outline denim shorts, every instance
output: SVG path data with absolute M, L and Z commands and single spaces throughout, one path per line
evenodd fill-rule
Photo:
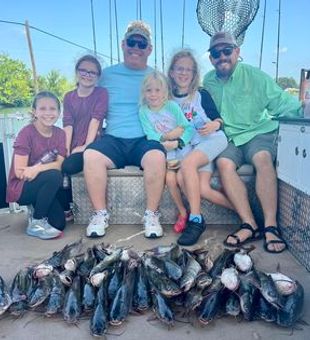
M 278 131 L 273 131 L 268 133 L 262 134 L 256 136 L 248 142 L 240 146 L 236 146 L 230 141 L 227 147 L 217 158 L 227 158 L 231 160 L 235 163 L 238 168 L 243 164 L 247 163 L 248 164 L 252 164 L 253 156 L 257 153 L 261 151 L 265 151 L 269 152 L 271 156 L 273 161 L 275 161 L 277 153 L 277 143 Z
M 151 140 L 147 140 L 146 137 L 132 138 L 121 138 L 106 134 L 102 136 L 102 138 L 88 145 L 87 149 L 95 150 L 103 154 L 111 160 L 114 164 L 116 168 L 123 168 L 126 166 L 131 165 L 141 167 L 141 162 L 144 154 L 151 150 L 159 150 L 165 153 L 164 147 L 160 143 L 156 141 Z

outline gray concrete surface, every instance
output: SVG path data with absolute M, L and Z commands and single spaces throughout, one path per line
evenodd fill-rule
M 255 339 L 292 339 L 296 340 L 309 339 L 309 326 L 301 324 L 300 329 L 291 330 L 261 321 L 250 322 L 237 320 L 230 317 L 223 317 L 215 320 L 206 327 L 201 327 L 194 322 L 190 323 L 177 322 L 173 328 L 169 329 L 158 321 L 152 320 L 152 311 L 143 316 L 131 315 L 125 323 L 119 328 L 109 327 L 109 333 L 105 336 L 109 339 L 122 339 L 126 340 L 137 339 L 159 340 L 168 338 L 172 340 L 203 339 L 228 339 L 232 340 Z M 65 232 L 65 236 L 58 240 L 43 241 L 25 235 L 26 220 L 25 213 L 17 214 L 0 214 L 0 275 L 10 284 L 17 271 L 27 265 L 38 263 L 51 255 L 54 250 L 60 250 L 64 245 L 84 236 L 85 226 L 69 224 Z M 91 339 L 88 319 L 81 320 L 77 326 L 69 326 L 60 318 L 48 319 L 40 314 L 33 312 L 27 312 L 22 318 L 16 319 L 6 314 L 0 318 L 0 339 L 20 340 L 25 339 L 42 339 L 47 340 L 59 338 L 68 340 L 73 339 Z M 309 295 L 310 287 L 309 273 L 295 259 L 288 251 L 278 255 L 267 254 L 262 247 L 262 240 L 255 243 L 256 248 L 252 254 L 257 268 L 266 271 L 276 271 L 277 265 L 280 264 L 282 272 L 300 281 L 305 290 L 304 314 L 303 319 L 310 324 L 310 299 Z M 131 245 L 136 249 L 148 249 L 160 244 L 166 246 L 177 239 L 170 226 L 165 226 L 165 236 L 159 240 L 146 240 L 140 232 L 142 226 L 110 226 L 104 239 L 95 241 L 84 238 L 85 247 L 97 242 L 116 243 L 120 245 Z M 227 226 L 209 226 L 199 243 L 214 249 L 220 249 L 222 240 L 231 228 Z

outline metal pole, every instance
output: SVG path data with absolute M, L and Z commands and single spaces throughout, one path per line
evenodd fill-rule
M 263 22 L 262 31 L 261 43 L 260 54 L 259 67 L 261 70 L 262 62 L 263 49 L 264 41 L 265 24 L 266 12 L 266 0 L 264 2 Z
M 27 41 L 30 54 L 31 62 L 32 66 L 32 70 L 34 83 L 34 87 L 35 93 L 38 93 L 38 85 L 36 69 L 34 57 L 31 40 L 29 26 L 29 24 L 27 20 L 25 22 L 25 28 Z
M 94 52 L 96 56 L 97 54 L 96 39 L 95 24 L 94 15 L 93 4 L 93 0 L 90 0 L 91 5 L 91 9 L 92 23 L 93 40 L 94 48 Z
M 276 68 L 276 82 L 278 82 L 278 78 L 279 64 L 279 59 L 280 43 L 280 26 L 281 10 L 281 0 L 279 0 L 278 21 L 278 34 L 277 47 L 277 51 Z

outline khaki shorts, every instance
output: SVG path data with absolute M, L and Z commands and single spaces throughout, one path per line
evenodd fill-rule
M 252 163 L 253 156 L 257 153 L 261 151 L 268 151 L 271 155 L 273 161 L 275 161 L 277 153 L 277 143 L 278 131 L 272 131 L 272 132 L 259 135 L 255 136 L 252 140 L 240 146 L 236 146 L 230 141 L 227 147 L 217 158 L 227 158 L 231 160 L 236 164 L 237 168 L 246 163 L 251 165 Z

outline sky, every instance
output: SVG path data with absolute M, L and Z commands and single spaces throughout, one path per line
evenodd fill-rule
M 26 20 L 32 26 L 82 46 L 87 49 L 74 46 L 36 30 L 30 28 L 30 34 L 37 74 L 45 75 L 52 69 L 57 70 L 69 78 L 73 79 L 75 62 L 78 58 L 94 49 L 93 28 L 92 23 L 94 23 L 96 48 L 103 66 L 109 66 L 111 62 L 111 43 L 114 63 L 118 60 L 117 41 L 121 42 L 124 33 L 129 22 L 141 17 L 150 24 L 153 34 L 153 46 L 156 38 L 156 59 L 158 67 L 162 69 L 163 61 L 166 69 L 173 53 L 182 47 L 182 35 L 184 40 L 184 47 L 193 48 L 201 67 L 202 75 L 213 68 L 207 54 L 210 37 L 203 31 L 198 22 L 196 12 L 197 0 L 185 0 L 184 32 L 183 28 L 183 0 L 55 0 L 51 1 L 33 0 L 0 0 L 0 53 L 8 54 L 10 58 L 22 60 L 30 69 L 31 61 L 24 26 L 3 21 L 14 22 L 24 24 Z M 308 40 L 310 4 L 310 0 L 281 0 L 279 59 L 278 70 L 279 76 L 292 77 L 299 83 L 300 73 L 301 68 L 310 68 L 310 45 Z M 265 30 L 262 60 L 262 69 L 274 78 L 276 71 L 278 32 L 279 0 L 266 0 Z M 244 62 L 259 67 L 262 34 L 264 5 L 265 0 L 260 0 L 260 7 L 254 20 L 247 30 L 244 41 L 241 47 L 241 55 Z M 155 64 L 155 50 L 149 60 L 151 67 Z M 94 21 L 92 21 L 91 2 L 94 10 Z M 163 6 L 161 17 L 159 11 L 161 1 Z M 111 19 L 109 7 L 111 3 L 112 10 Z M 121 61 L 123 53 L 119 50 Z

